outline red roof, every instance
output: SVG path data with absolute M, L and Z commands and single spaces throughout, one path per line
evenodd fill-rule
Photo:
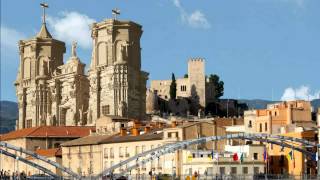
M 37 153 L 39 155 L 47 157 L 62 157 L 62 149 L 60 148 L 53 148 L 51 149 L 38 149 L 34 152 Z M 29 156 L 28 155 L 27 159 L 33 159 L 33 157 Z
M 48 157 L 57 156 L 62 156 L 62 152 L 61 148 L 54 148 L 50 149 L 38 149 L 34 152 L 40 155 Z
M 77 138 L 87 136 L 90 134 L 90 131 L 94 131 L 96 127 L 88 126 L 39 126 L 41 127 L 36 127 L 28 128 L 10 132 L 1 136 L 0 139 L 2 141 L 13 139 L 29 137 L 64 137 Z

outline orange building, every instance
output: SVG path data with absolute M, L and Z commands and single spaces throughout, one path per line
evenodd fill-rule
M 279 103 L 273 104 L 268 105 L 267 109 L 246 111 L 244 121 L 245 119 L 245 124 L 246 132 L 260 133 L 277 134 L 281 133 L 294 132 L 296 127 L 312 127 L 316 124 L 312 121 L 311 110 L 311 105 L 309 101 L 299 100 L 295 101 L 287 101 Z
M 288 174 L 293 175 L 298 177 L 305 173 L 316 175 L 316 162 L 312 161 L 310 157 L 306 157 L 303 153 L 296 151 L 291 148 L 283 148 L 280 146 L 267 144 L 269 160 L 268 165 L 268 173 L 275 174 Z M 316 141 L 317 136 L 316 131 L 312 130 L 300 132 L 293 132 L 282 134 L 280 135 L 291 137 L 301 138 L 306 139 L 310 141 Z M 293 146 L 304 147 L 299 143 L 292 143 Z M 316 152 L 316 149 L 313 150 Z

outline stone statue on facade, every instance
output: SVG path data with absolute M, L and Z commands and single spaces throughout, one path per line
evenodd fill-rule
M 72 44 L 72 48 L 71 51 L 72 57 L 77 57 L 76 49 L 77 47 L 77 43 L 75 40 Z
M 127 107 L 126 102 L 122 101 L 121 101 L 119 105 L 118 111 L 118 115 L 122 117 L 126 117 L 127 115 Z
M 46 124 L 50 126 L 52 125 L 52 118 L 51 114 L 48 114 L 46 120 Z

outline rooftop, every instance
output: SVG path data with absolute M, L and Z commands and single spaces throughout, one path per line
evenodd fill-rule
M 67 147 L 70 146 L 78 146 L 85 145 L 104 144 L 118 143 L 131 142 L 144 141 L 161 140 L 163 137 L 163 132 L 157 133 L 157 131 L 155 130 L 149 133 L 145 134 L 141 134 L 136 136 L 130 135 L 121 136 L 120 133 L 119 133 L 112 135 L 93 135 L 84 137 L 70 141 L 64 143 L 61 145 Z
M 4 134 L 0 137 L 1 141 L 11 140 L 12 139 L 37 137 L 37 138 L 42 137 L 62 137 L 77 138 L 87 136 L 90 134 L 90 131 L 94 131 L 96 127 L 88 126 L 82 126 L 84 127 L 76 126 L 41 126 L 39 127 L 35 127 L 23 129 L 18 130 L 10 132 L 6 134 Z

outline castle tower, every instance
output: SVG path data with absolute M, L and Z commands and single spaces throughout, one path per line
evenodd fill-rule
M 199 58 L 193 58 L 188 61 L 188 77 L 190 93 L 190 96 L 197 100 L 200 106 L 203 108 L 206 106 L 206 93 L 205 86 L 206 88 L 205 71 L 205 63 L 203 59 Z
M 142 26 L 130 21 L 122 21 L 114 19 L 108 19 L 99 23 L 94 23 L 92 27 L 93 48 L 91 64 L 89 72 L 90 90 L 90 95 L 88 115 L 88 122 L 94 124 L 96 119 L 104 115 L 113 115 L 131 118 L 136 118 L 140 119 L 144 117 L 146 105 L 146 82 L 149 74 L 141 70 L 141 55 L 140 40 L 142 33 Z
M 18 98 L 19 116 L 16 129 L 45 125 L 47 116 L 52 113 L 51 108 L 52 100 L 49 86 L 48 85 L 48 80 L 51 79 L 52 75 L 57 67 L 63 64 L 63 54 L 66 52 L 65 43 L 58 40 L 53 39 L 46 26 L 45 19 L 38 34 L 31 39 L 19 41 L 20 63 L 17 78 L 15 82 L 16 92 Z

